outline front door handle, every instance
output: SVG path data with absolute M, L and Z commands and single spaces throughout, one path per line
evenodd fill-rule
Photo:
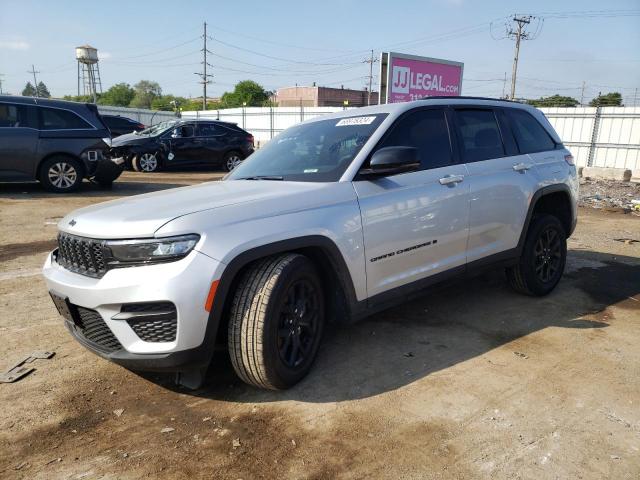
M 525 172 L 531 168 L 532 166 L 532 164 L 520 163 L 513 165 L 513 170 L 517 172 Z
M 439 183 L 442 185 L 454 185 L 463 181 L 464 177 L 463 175 L 448 175 L 444 177 L 439 179 Z

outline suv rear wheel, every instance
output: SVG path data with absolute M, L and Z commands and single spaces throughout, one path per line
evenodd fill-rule
M 521 293 L 534 296 L 542 296 L 551 292 L 559 282 L 565 268 L 567 250 L 566 239 L 566 233 L 560 220 L 554 216 L 546 214 L 534 217 L 529 228 L 521 257 L 518 264 L 506 270 L 508 281 L 512 288 Z
M 242 162 L 243 159 L 239 152 L 232 151 L 225 154 L 224 159 L 224 167 L 226 171 L 230 172 Z
M 294 385 L 308 373 L 317 353 L 324 326 L 325 315 L 324 296 L 321 281 L 313 264 L 307 257 L 297 254 L 284 254 L 257 261 L 243 274 L 234 296 L 229 318 L 228 340 L 229 352 L 234 369 L 240 378 L 248 384 L 267 389 L 285 389 Z
M 81 163 L 72 158 L 63 156 L 53 156 L 43 162 L 40 168 L 39 176 L 39 180 L 46 189 L 58 193 L 70 192 L 78 189 L 82 183 L 84 172 Z

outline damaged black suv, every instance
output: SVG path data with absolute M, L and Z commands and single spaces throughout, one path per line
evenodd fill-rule
M 0 181 L 22 181 L 39 180 L 47 190 L 64 193 L 77 190 L 85 177 L 104 187 L 108 187 L 122 173 L 123 167 L 106 156 L 111 143 L 111 134 L 102 121 L 95 105 L 73 102 L 30 97 L 0 96 Z

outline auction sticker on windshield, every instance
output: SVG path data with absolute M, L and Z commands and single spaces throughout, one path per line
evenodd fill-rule
M 341 119 L 336 125 L 337 126 L 365 125 L 371 124 L 377 118 L 374 116 L 363 116 L 361 117 L 353 117 Z

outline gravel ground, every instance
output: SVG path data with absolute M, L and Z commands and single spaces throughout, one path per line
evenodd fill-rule
M 425 296 L 352 325 L 328 328 L 312 372 L 297 387 L 285 392 L 261 392 L 242 383 L 234 375 L 223 351 L 215 358 L 206 387 L 195 392 L 177 389 L 167 377 L 134 374 L 91 354 L 70 337 L 49 298 L 40 271 L 46 253 L 54 246 L 56 220 L 72 209 L 114 198 L 214 179 L 213 174 L 126 174 L 108 193 L 89 186 L 76 195 L 53 195 L 32 184 L 0 187 L 0 369 L 34 350 L 54 350 L 54 358 L 33 363 L 36 371 L 16 383 L 0 385 L 0 479 L 370 479 L 639 479 L 640 467 L 640 243 L 619 240 L 640 237 L 640 217 L 581 207 L 577 230 L 570 240 L 566 273 L 555 292 L 544 298 L 529 298 L 509 291 L 500 270 L 430 291 Z
M 640 215 L 640 183 L 627 182 L 605 181 L 588 180 L 582 179 L 580 183 L 580 194 L 579 205 L 582 206 L 600 209 L 618 209 L 625 213 L 632 213 L 635 215 Z

